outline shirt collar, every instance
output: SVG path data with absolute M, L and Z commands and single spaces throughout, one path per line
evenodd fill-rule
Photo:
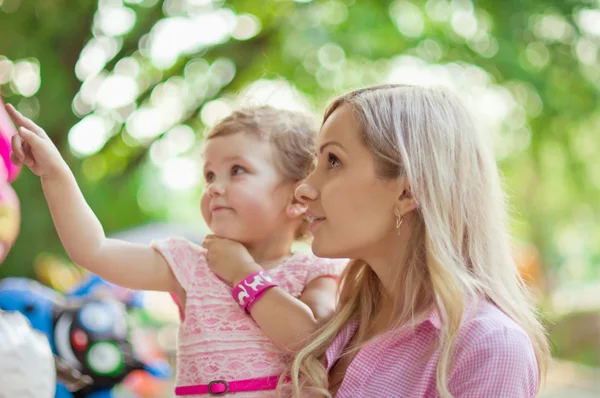
M 429 323 L 437 329 L 440 330 L 442 325 L 441 324 L 441 319 L 439 313 L 439 311 L 434 306 L 429 312 L 423 320 L 415 325 L 416 326 L 422 323 L 428 322 Z
M 435 305 L 433 308 L 429 310 L 423 318 L 417 319 L 414 325 L 415 327 L 426 322 L 430 323 L 434 327 L 439 330 L 441 330 L 442 324 L 440 312 Z M 473 308 L 474 299 L 466 295 L 465 294 L 464 301 L 464 310 L 462 318 L 463 320 L 469 315 Z

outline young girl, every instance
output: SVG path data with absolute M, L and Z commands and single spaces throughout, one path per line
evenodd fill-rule
M 72 174 L 56 148 L 43 130 L 12 107 L 6 107 L 19 128 L 13 140 L 13 162 L 26 164 L 41 180 L 53 220 L 63 245 L 73 261 L 112 282 L 130 288 L 173 292 L 183 312 L 178 344 L 176 395 L 224 394 L 237 392 L 236 396 L 253 397 L 273 395 L 278 380 L 287 358 L 335 307 L 336 278 L 342 270 L 345 262 L 319 259 L 310 254 L 291 253 L 292 242 L 305 233 L 304 206 L 294 199 L 294 189 L 312 168 L 315 130 L 307 117 L 291 112 L 262 107 L 237 111 L 213 128 L 206 138 L 204 172 L 207 185 L 201 200 L 202 214 L 215 236 L 207 237 L 203 249 L 179 237 L 156 242 L 146 246 L 106 238 L 102 226 L 85 201 Z

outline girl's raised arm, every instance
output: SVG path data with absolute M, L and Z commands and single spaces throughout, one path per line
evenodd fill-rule
M 85 200 L 71 171 L 57 149 L 43 129 L 21 114 L 12 105 L 7 105 L 6 109 L 18 128 L 18 134 L 13 136 L 11 160 L 16 164 L 26 164 L 32 172 L 40 177 L 45 197 L 56 229 L 61 241 L 71 260 L 94 273 L 111 282 L 132 289 L 172 291 L 177 290 L 177 282 L 164 258 L 157 252 L 148 246 L 106 238 L 102 225 Z

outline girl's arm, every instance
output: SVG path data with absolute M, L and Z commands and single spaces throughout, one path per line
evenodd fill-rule
M 312 334 L 326 319 L 332 315 L 336 307 L 337 281 L 331 277 L 320 277 L 307 284 L 301 296 L 297 299 L 278 287 L 271 288 L 251 307 L 251 315 L 270 340 L 279 347 L 293 354 L 305 345 Z
M 13 138 L 11 159 L 15 164 L 25 163 L 40 179 L 53 221 L 61 241 L 71 260 L 107 280 L 116 284 L 133 289 L 173 291 L 179 285 L 164 258 L 151 247 L 112 239 L 107 239 L 102 226 L 84 198 L 71 171 L 54 145 L 43 129 L 22 115 L 11 106 L 7 104 L 7 111 L 18 126 L 18 133 Z
M 299 298 L 294 297 L 278 287 L 269 288 L 264 294 L 251 308 L 251 315 L 270 340 L 280 348 L 293 353 L 305 345 L 306 340 L 335 309 L 337 292 L 337 282 L 334 278 L 322 276 L 314 279 L 306 285 L 303 292 Z M 210 268 L 224 280 L 230 282 L 235 286 L 249 275 L 264 270 L 261 266 L 257 264 L 247 250 L 241 243 L 227 239 L 207 235 L 202 244 L 207 250 L 207 258 Z
M 67 169 L 63 172 L 42 179 L 42 185 L 54 224 L 64 248 L 72 261 L 105 279 L 113 283 L 133 289 L 142 290 L 151 290 L 172 291 L 176 282 L 167 263 L 161 255 L 149 246 L 106 238 L 103 228 L 99 221 L 85 200 L 71 172 Z

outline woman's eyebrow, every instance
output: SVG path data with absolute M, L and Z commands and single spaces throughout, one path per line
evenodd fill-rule
M 328 141 L 321 145 L 319 149 L 319 153 L 322 153 L 324 149 L 328 146 L 336 146 L 340 148 L 342 150 L 344 150 L 343 146 L 338 142 L 336 141 Z

